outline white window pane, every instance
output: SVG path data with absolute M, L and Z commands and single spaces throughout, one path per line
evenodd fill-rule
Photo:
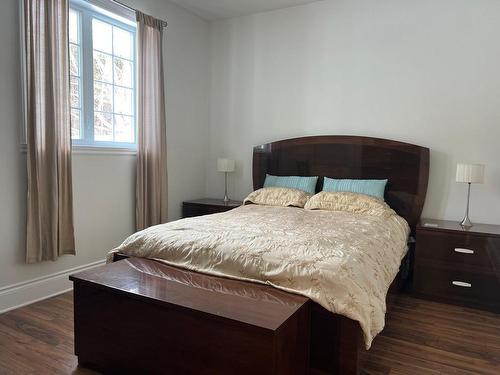
M 113 79 L 113 74 L 112 59 L 111 55 L 108 55 L 100 52 L 94 51 L 93 56 L 93 68 L 94 80 L 104 81 L 107 82 L 112 83 Z
M 71 107 L 81 108 L 80 107 L 80 80 L 79 78 L 71 77 L 70 80 L 70 95 Z
M 135 138 L 133 121 L 133 117 L 129 116 L 121 115 L 114 115 L 114 140 L 117 142 L 135 143 Z
M 124 86 L 132 88 L 133 86 L 133 64 L 129 61 L 118 58 L 114 58 L 114 83 L 117 85 Z
M 98 111 L 109 112 L 113 112 L 113 100 L 112 85 L 96 82 L 94 84 L 94 110 Z
M 70 57 L 70 74 L 75 76 L 79 76 L 80 74 L 80 55 L 79 46 L 71 44 L 69 47 Z
M 72 108 L 71 111 L 71 138 L 74 139 L 80 139 L 81 137 L 81 123 L 80 118 L 81 118 L 80 114 L 81 114 L 80 110 Z
M 108 113 L 98 112 L 94 112 L 94 137 L 96 141 L 113 141 L 113 133 L 112 114 Z
M 90 30 L 81 30 L 88 25 L 83 22 L 82 14 L 77 10 L 71 9 L 69 16 L 69 31 L 71 103 L 71 131 L 72 139 L 79 139 L 81 143 L 105 142 L 112 145 L 115 141 L 117 146 L 136 142 L 135 107 L 134 91 L 135 83 L 134 61 L 135 55 L 135 33 L 129 31 L 128 26 L 122 25 L 117 21 L 105 19 L 98 14 L 90 10 L 91 21 Z M 87 134 L 84 118 L 87 119 L 87 109 L 94 113 L 90 115 L 93 122 L 93 131 Z M 91 76 L 83 76 L 84 70 L 88 68 L 93 69 Z M 84 38 L 87 42 L 87 33 L 91 39 L 91 46 L 83 45 Z M 85 81 L 87 77 L 91 80 Z
M 96 19 L 92 19 L 92 31 L 93 47 L 94 49 L 109 53 L 112 53 L 112 27 L 111 25 Z
M 79 13 L 72 9 L 70 9 L 69 14 L 69 41 L 72 43 L 79 44 L 80 40 L 79 35 Z
M 133 59 L 133 34 L 130 32 L 117 27 L 113 27 L 113 41 L 114 55 L 125 58 L 131 60 Z
M 114 112 L 121 114 L 133 115 L 133 91 L 130 89 L 115 87 L 114 90 Z

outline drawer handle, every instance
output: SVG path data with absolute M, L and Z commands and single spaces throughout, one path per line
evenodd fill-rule
M 467 249 L 463 248 L 455 248 L 454 251 L 458 253 L 467 254 L 474 254 L 474 250 Z
M 452 281 L 452 284 L 456 286 L 470 288 L 472 286 L 471 283 L 464 282 L 460 281 Z

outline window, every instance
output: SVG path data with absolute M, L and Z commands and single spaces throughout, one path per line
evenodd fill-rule
M 69 23 L 70 76 L 71 88 L 71 137 L 74 145 L 134 148 L 136 143 L 135 86 L 135 26 L 122 21 L 82 1 L 73 1 L 70 8 Z

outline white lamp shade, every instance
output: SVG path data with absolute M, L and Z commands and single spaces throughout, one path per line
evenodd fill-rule
M 217 170 L 220 172 L 233 172 L 235 169 L 235 161 L 230 159 L 222 158 L 218 158 L 217 163 Z
M 484 183 L 484 172 L 485 166 L 482 164 L 471 164 L 459 163 L 457 165 L 456 180 L 457 182 L 472 183 Z

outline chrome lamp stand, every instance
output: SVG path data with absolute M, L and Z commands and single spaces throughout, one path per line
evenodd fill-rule
M 225 192 L 224 196 L 223 201 L 226 205 L 230 202 L 230 200 L 227 193 L 227 180 L 228 172 L 225 172 Z
M 473 226 L 473 225 L 469 218 L 469 210 L 470 194 L 471 184 L 469 181 L 468 186 L 467 201 L 465 215 L 463 219 L 460 224 L 462 227 L 469 228 Z

